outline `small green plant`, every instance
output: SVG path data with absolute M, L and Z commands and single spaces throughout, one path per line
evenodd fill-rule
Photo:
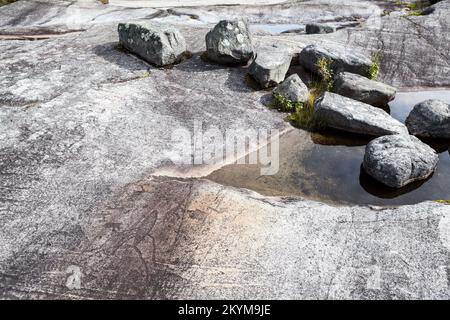
M 150 76 L 150 72 L 148 71 L 145 72 L 141 75 L 140 76 L 141 79 L 148 78 Z
M 325 91 L 329 91 L 332 89 L 333 85 L 333 76 L 334 78 L 333 72 L 331 66 L 332 61 L 328 59 L 324 58 L 320 58 L 317 62 L 316 65 L 318 73 L 321 79 L 313 86 L 323 92 Z
M 279 94 L 274 94 L 274 100 L 270 107 L 278 110 L 282 112 L 293 112 L 302 104 L 299 102 L 293 102 L 289 99 Z
M 413 2 L 412 2 L 405 5 L 405 6 L 409 11 L 408 16 L 419 16 L 423 15 L 424 9 L 428 7 L 434 3 L 434 1 L 424 0 L 418 0 Z
M 375 80 L 379 77 L 378 76 L 380 70 L 381 62 L 381 51 L 379 51 L 374 53 L 373 53 L 371 57 L 372 63 L 368 71 L 368 78 L 374 80 Z
M 436 200 L 435 202 L 439 203 L 444 204 L 450 205 L 450 200 Z
M 418 3 L 417 2 L 414 2 L 407 4 L 406 7 L 411 10 L 418 10 L 420 7 Z
M 313 118 L 314 110 L 314 103 L 318 96 L 317 93 L 317 89 L 311 89 L 311 90 L 307 99 L 304 103 L 296 105 L 295 111 L 288 116 L 287 120 L 290 121 L 293 126 L 301 128 L 307 130 L 313 130 L 316 126 Z
M 313 120 L 313 107 L 311 108 L 306 104 L 302 104 L 298 106 L 297 105 L 296 111 L 291 114 L 287 117 L 287 119 L 293 126 L 307 130 L 308 130 L 312 129 L 313 125 L 312 126 Z
M 409 16 L 421 16 L 422 14 L 422 12 L 417 10 L 415 10 L 411 11 L 408 15 Z
M 288 107 L 293 108 L 293 112 L 288 116 L 287 120 L 291 122 L 292 125 L 306 130 L 314 130 L 317 126 L 313 118 L 315 100 L 326 91 L 330 91 L 333 86 L 333 81 L 334 75 L 331 67 L 332 61 L 325 58 L 320 58 L 316 63 L 318 78 L 314 79 L 311 86 L 308 98 L 304 103 L 300 103 L 293 105 L 288 105 Z

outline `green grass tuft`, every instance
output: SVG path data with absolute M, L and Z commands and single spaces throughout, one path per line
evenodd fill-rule
M 450 200 L 435 200 L 435 202 L 439 203 L 444 204 L 450 205 Z
M 379 51 L 377 52 L 372 54 L 371 60 L 372 58 L 372 63 L 368 71 L 368 78 L 372 80 L 376 80 L 378 77 L 381 65 L 381 51 Z
M 285 112 L 295 112 L 295 110 L 301 106 L 301 102 L 293 102 L 289 99 L 279 94 L 274 94 L 274 99 L 271 105 L 270 104 L 270 108 L 277 109 L 278 111 Z
M 316 91 L 322 91 L 322 92 L 331 90 L 333 86 L 333 81 L 334 75 L 331 66 L 332 61 L 328 59 L 324 58 L 320 58 L 316 63 L 317 71 L 320 77 L 320 81 L 317 81 L 313 86 Z
M 302 129 L 309 130 L 314 130 L 316 127 L 313 116 L 314 112 L 314 103 L 318 96 L 318 90 L 314 88 L 310 90 L 309 95 L 307 99 L 304 103 L 297 105 L 294 112 L 288 116 L 287 120 L 294 126 Z
M 17 0 L 0 0 L 0 6 L 3 6 L 14 2 Z

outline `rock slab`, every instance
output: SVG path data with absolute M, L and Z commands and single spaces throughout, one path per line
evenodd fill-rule
M 274 46 L 272 47 L 263 47 L 258 50 L 256 58 L 249 67 L 249 74 L 259 83 L 261 87 L 266 88 L 277 85 L 284 80 L 291 63 L 292 57 L 285 49 Z
M 309 45 L 300 52 L 299 59 L 299 64 L 311 72 L 318 73 L 317 63 L 323 58 L 329 60 L 331 63 L 331 67 L 335 74 L 342 72 L 348 72 L 355 73 L 360 75 L 367 76 L 369 69 L 372 64 L 371 59 L 361 54 L 355 52 L 350 48 L 343 47 L 339 45 L 328 45 L 327 47 L 323 47 L 315 45 Z
M 118 24 L 119 41 L 125 48 L 139 56 L 148 62 L 158 66 L 166 66 L 178 62 L 182 57 L 186 50 L 186 43 L 184 38 L 178 30 L 172 27 L 164 25 L 147 22 L 135 22 L 131 23 L 122 23 Z
M 338 94 L 375 106 L 380 107 L 386 106 L 391 101 L 395 98 L 396 88 L 380 82 L 372 80 L 357 74 L 346 72 L 340 72 L 335 78 L 333 91 Z
M 293 102 L 304 102 L 308 99 L 309 91 L 307 87 L 300 78 L 297 74 L 293 74 L 287 78 L 273 90 L 273 93 L 280 95 L 288 99 Z
M 221 20 L 212 30 L 207 33 L 206 38 L 207 57 L 214 62 L 222 64 L 244 64 L 254 57 L 254 49 L 252 39 L 247 21 L 244 19 L 239 19 L 235 20 Z
M 427 100 L 414 106 L 414 107 L 406 120 L 406 125 L 410 133 L 419 137 L 432 138 L 450 139 L 450 105 L 447 104 L 439 100 Z
M 319 24 L 313 23 L 311 24 L 307 24 L 305 30 L 307 35 L 308 34 L 323 34 L 332 33 L 336 31 L 336 27 L 324 24 Z
M 366 147 L 363 165 L 366 172 L 376 180 L 392 188 L 400 188 L 410 183 L 428 178 L 434 171 L 438 162 L 438 155 L 433 149 L 414 136 L 404 135 L 392 135 L 380 137 L 370 142 Z
M 407 134 L 406 126 L 393 118 L 383 110 L 361 102 L 333 93 L 325 92 L 321 97 L 316 100 L 314 107 L 314 121 L 318 126 L 331 128 L 359 134 L 374 136 L 381 136 L 393 134 Z

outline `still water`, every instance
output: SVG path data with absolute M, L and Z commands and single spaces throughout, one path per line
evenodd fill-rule
M 266 195 L 283 196 L 298 196 L 338 204 L 359 204 L 390 205 L 413 204 L 428 200 L 450 199 L 450 156 L 449 151 L 450 141 L 427 141 L 439 154 L 440 161 L 434 174 L 427 180 L 412 184 L 400 189 L 392 189 L 384 186 L 367 175 L 361 167 L 364 155 L 365 145 L 369 142 L 370 138 L 337 132 L 312 133 L 297 129 L 286 134 L 280 138 L 280 171 L 274 176 L 260 176 L 260 168 L 256 165 L 230 165 L 212 173 L 208 179 L 227 185 L 250 189 Z M 450 91 L 399 92 L 395 100 L 389 104 L 391 115 L 403 123 L 415 104 L 428 99 L 439 99 L 450 104 Z

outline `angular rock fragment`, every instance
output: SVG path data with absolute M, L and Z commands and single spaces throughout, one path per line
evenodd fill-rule
M 386 106 L 391 101 L 395 98 L 396 90 L 395 88 L 386 84 L 372 80 L 360 75 L 347 72 L 340 72 L 335 78 L 333 91 L 338 94 L 375 106 L 380 107 Z
M 178 62 L 182 57 L 186 50 L 186 43 L 184 38 L 178 30 L 169 26 L 147 22 L 134 22 L 132 23 L 119 23 L 118 28 L 119 38 L 120 42 L 125 48 L 139 56 L 148 62 L 158 66 L 163 66 L 172 64 Z
M 329 92 L 325 92 L 321 97 L 316 100 L 314 107 L 314 121 L 317 125 L 355 133 L 364 135 L 379 136 L 394 134 L 407 134 L 407 127 L 392 117 L 383 110 L 361 102 Z
M 423 102 L 415 105 L 413 109 L 406 120 L 406 125 L 410 133 L 420 137 L 450 139 L 450 105 L 447 104 L 439 100 L 427 100 Z
M 254 57 L 254 51 L 252 39 L 247 21 L 243 19 L 239 19 L 235 20 L 221 20 L 212 30 L 207 33 L 206 38 L 207 57 L 213 61 L 222 64 L 244 64 Z
M 318 73 L 317 64 L 321 58 L 331 61 L 331 67 L 335 74 L 345 71 L 362 75 L 367 77 L 369 69 L 372 64 L 371 59 L 361 54 L 356 53 L 350 48 L 343 47 L 339 45 L 329 45 L 326 47 L 321 47 L 314 45 L 309 45 L 302 50 L 299 56 L 299 64 L 311 72 Z
M 307 24 L 306 27 L 306 34 L 321 34 L 332 33 L 336 31 L 336 27 L 324 24 L 321 24 L 314 23 L 310 24 Z
M 404 135 L 390 135 L 380 137 L 370 142 L 366 147 L 363 165 L 366 172 L 376 180 L 392 188 L 400 188 L 412 182 L 428 178 L 434 171 L 437 165 L 439 159 L 437 153 L 430 147 L 414 136 Z
M 259 83 L 261 87 L 266 88 L 276 85 L 284 80 L 291 63 L 292 57 L 285 49 L 276 47 L 263 47 L 258 49 L 256 58 L 249 67 L 249 74 Z
M 293 74 L 287 78 L 273 90 L 273 94 L 278 94 L 288 99 L 293 102 L 304 102 L 307 100 L 309 93 L 307 86 L 303 82 L 297 74 Z

